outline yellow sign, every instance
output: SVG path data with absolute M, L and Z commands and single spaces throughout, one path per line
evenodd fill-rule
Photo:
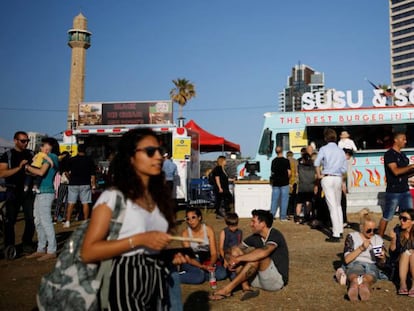
M 191 138 L 189 137 L 185 137 L 181 138 L 174 138 L 173 145 L 173 153 L 172 158 L 175 160 L 190 160 L 191 154 Z
M 77 145 L 75 144 L 69 144 L 59 143 L 60 151 L 62 154 L 65 151 L 69 152 L 71 156 L 73 156 L 77 155 Z
M 307 137 L 305 130 L 290 130 L 289 133 L 289 140 L 290 150 L 295 153 L 299 153 L 302 147 L 307 147 L 308 142 Z

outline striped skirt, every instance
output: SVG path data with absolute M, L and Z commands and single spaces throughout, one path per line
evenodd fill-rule
M 169 310 L 169 299 L 166 279 L 169 273 L 162 262 L 156 257 L 138 254 L 131 256 L 121 256 L 113 259 L 109 291 L 109 310 Z

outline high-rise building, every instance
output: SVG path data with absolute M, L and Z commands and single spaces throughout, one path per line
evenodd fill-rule
M 389 0 L 389 7 L 390 33 L 391 63 L 391 84 L 393 88 L 403 88 L 412 87 L 414 80 L 414 0 Z
M 307 92 L 324 92 L 324 74 L 316 71 L 310 67 L 303 64 L 299 64 L 292 68 L 292 72 L 291 76 L 287 80 L 287 86 L 279 94 L 279 111 L 289 112 L 290 111 L 298 111 L 302 110 L 302 95 Z
M 72 121 L 78 120 L 79 113 L 78 109 L 79 103 L 84 100 L 85 69 L 86 59 L 86 50 L 91 46 L 91 34 L 87 29 L 87 20 L 81 13 L 75 17 L 73 21 L 73 28 L 68 31 L 68 44 L 72 49 L 69 97 L 67 128 L 69 129 L 73 126 Z

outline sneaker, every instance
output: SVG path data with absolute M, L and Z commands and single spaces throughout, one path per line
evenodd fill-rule
M 70 221 L 65 221 L 63 224 L 63 228 L 70 228 Z
M 286 218 L 282 219 L 279 220 L 282 222 L 288 222 L 290 221 Z
M 338 237 L 332 237 L 334 236 L 327 238 L 324 240 L 327 242 L 334 243 L 338 243 L 340 242 L 340 238 Z

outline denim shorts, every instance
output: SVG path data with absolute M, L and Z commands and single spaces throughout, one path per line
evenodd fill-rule
M 372 263 L 368 263 L 357 261 L 353 261 L 346 266 L 346 274 L 348 278 L 352 274 L 361 275 L 368 274 L 366 275 L 371 275 L 373 278 L 374 282 L 377 280 L 378 276 L 378 271 L 379 271 L 376 265 Z
M 413 205 L 411 193 L 408 190 L 407 192 L 397 193 L 386 192 L 385 195 L 385 204 L 383 212 L 383 219 L 389 221 L 391 221 L 395 213 L 397 206 L 399 207 L 399 211 L 400 213 L 408 209 L 412 209 Z
M 68 203 L 70 203 L 75 204 L 79 198 L 82 204 L 92 203 L 91 192 L 91 186 L 89 185 L 69 185 L 68 188 Z

